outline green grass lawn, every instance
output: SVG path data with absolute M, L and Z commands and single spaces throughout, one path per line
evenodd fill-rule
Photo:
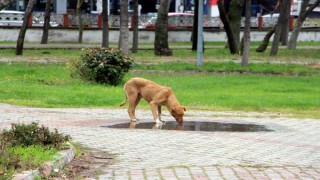
M 154 72 L 146 71 L 132 71 L 125 78 L 125 80 L 137 76 L 146 78 L 157 82 L 163 85 L 170 86 L 174 91 L 181 104 L 188 109 L 220 110 L 230 110 L 292 113 L 299 116 L 320 118 L 320 77 L 317 73 L 306 76 L 286 75 L 270 75 L 247 73 L 249 74 L 231 73 L 213 73 L 205 71 L 182 71 L 178 72 L 172 71 L 158 71 Z M 124 97 L 122 85 L 116 86 L 100 85 L 93 83 L 85 82 L 79 79 L 70 77 L 70 71 L 65 64 L 10 63 L 0 63 L 0 102 L 22 105 L 44 107 L 118 107 Z M 147 104 L 143 102 L 140 106 L 147 108 Z M 259 64 L 256 64 L 253 69 L 259 69 Z
M 266 50 L 265 52 L 261 53 L 257 53 L 253 47 L 250 51 L 250 62 L 262 62 L 264 63 L 273 62 L 289 64 L 298 62 L 307 64 L 316 62 L 319 63 L 320 61 L 320 54 L 318 49 L 299 49 L 295 50 L 279 49 L 278 56 L 269 57 L 270 50 Z M 0 53 L 2 57 L 18 60 L 30 60 L 34 61 L 58 59 L 60 61 L 66 61 L 79 58 L 84 51 L 77 49 L 25 49 L 23 52 L 23 56 L 15 56 L 15 49 L 0 49 Z M 175 62 L 180 61 L 184 62 L 195 63 L 196 59 L 196 52 L 191 50 L 191 43 L 172 43 L 174 44 L 178 44 L 177 46 L 186 44 L 190 46 L 190 49 L 173 49 L 173 56 L 169 57 L 164 57 L 155 56 L 153 50 L 139 50 L 138 53 L 132 54 L 132 57 L 137 61 L 143 63 Z M 213 49 L 206 49 L 204 53 L 203 61 L 206 62 L 229 61 L 232 60 L 241 60 L 241 55 L 231 55 L 228 49 L 224 48 L 215 48 Z M 147 44 L 151 47 L 153 47 L 152 44 Z

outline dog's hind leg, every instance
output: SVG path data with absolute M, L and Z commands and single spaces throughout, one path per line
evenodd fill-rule
M 142 96 L 138 95 L 134 103 L 134 106 L 133 115 L 136 120 L 140 120 L 137 118 L 136 118 L 135 114 L 135 110 L 137 106 L 141 99 L 141 97 Z
M 141 98 L 138 94 L 131 94 L 129 97 L 129 102 L 128 113 L 131 121 L 137 121 L 137 118 L 135 116 L 135 111 L 136 107 L 139 102 Z

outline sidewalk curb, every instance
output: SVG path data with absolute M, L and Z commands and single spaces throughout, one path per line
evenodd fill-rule
M 64 167 L 68 164 L 74 159 L 76 150 L 74 146 L 72 144 L 68 143 L 69 149 L 58 152 L 58 157 L 55 161 L 47 162 L 45 166 L 41 168 L 35 169 L 37 170 L 24 171 L 18 174 L 16 174 L 13 176 L 13 180 L 32 180 L 41 175 L 49 176 L 52 172 L 55 173 L 62 169 Z

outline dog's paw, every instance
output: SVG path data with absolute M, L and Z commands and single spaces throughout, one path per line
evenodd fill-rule
M 161 123 L 159 124 L 155 124 L 152 129 L 161 129 L 162 125 Z
M 154 120 L 156 121 L 156 124 L 161 124 L 163 122 L 158 119 Z
M 131 122 L 136 122 L 138 120 L 136 119 L 131 119 Z

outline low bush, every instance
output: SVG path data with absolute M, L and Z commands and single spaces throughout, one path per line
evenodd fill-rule
M 75 73 L 88 80 L 98 82 L 96 83 L 115 85 L 119 84 L 122 80 L 124 76 L 129 70 L 133 64 L 133 59 L 129 57 L 124 55 L 121 51 L 117 49 L 101 48 L 96 48 L 94 49 L 87 49 L 87 52 L 81 56 L 80 60 L 77 60 L 72 63 L 72 66 L 76 69 Z
M 3 130 L 0 134 L 0 179 L 11 179 L 11 176 L 18 170 L 25 170 L 35 168 L 39 166 L 44 162 L 51 159 L 57 150 L 61 149 L 66 141 L 68 141 L 72 138 L 68 135 L 64 135 L 58 132 L 56 129 L 52 132 L 49 131 L 49 128 L 42 126 L 41 127 L 36 123 L 34 122 L 30 124 L 12 124 L 11 130 Z
M 2 134 L 3 136 L 3 140 L 7 141 L 8 142 L 13 146 L 21 146 L 19 145 L 28 146 L 35 145 L 48 146 L 53 147 L 59 149 L 65 141 L 67 141 L 71 139 L 72 138 L 68 135 L 65 136 L 57 131 L 55 128 L 53 132 L 50 132 L 49 128 L 44 126 L 39 126 L 37 122 L 33 122 L 30 124 L 12 124 L 12 126 L 10 130 L 3 130 Z
M 4 141 L 3 136 L 4 135 L 0 134 L 0 179 L 10 179 L 13 174 L 16 167 L 15 167 L 18 163 L 19 161 L 17 156 L 13 156 L 10 152 L 8 148 L 9 145 Z

